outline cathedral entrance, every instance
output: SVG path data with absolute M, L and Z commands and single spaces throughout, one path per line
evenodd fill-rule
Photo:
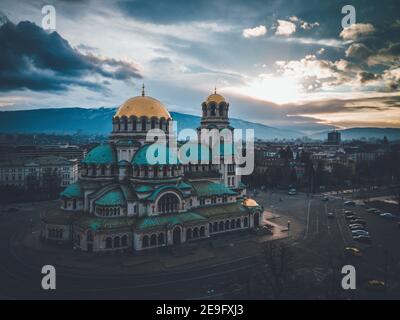
M 173 232 L 173 243 L 174 245 L 182 243 L 181 242 L 181 229 L 180 227 L 176 227 Z
M 260 224 L 260 215 L 257 211 L 254 215 L 254 227 L 258 227 Z

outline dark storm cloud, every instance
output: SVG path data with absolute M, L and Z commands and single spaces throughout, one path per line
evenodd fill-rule
M 378 80 L 382 78 L 382 76 L 378 74 L 375 74 L 370 72 L 366 72 L 364 71 L 359 73 L 360 78 L 360 82 L 362 83 L 366 83 L 372 81 Z
M 96 75 L 111 79 L 124 80 L 142 77 L 136 67 L 124 61 L 106 58 L 100 58 L 92 54 L 83 54 L 71 47 L 69 43 L 56 32 L 48 33 L 31 22 L 25 21 L 15 25 L 9 21 L 0 27 L 0 41 L 1 45 L 0 58 L 0 90 L 30 89 L 36 91 L 42 91 L 46 90 L 55 91 L 65 90 L 71 85 L 82 86 L 94 90 L 101 90 L 102 86 L 92 81 L 84 80 L 85 76 Z

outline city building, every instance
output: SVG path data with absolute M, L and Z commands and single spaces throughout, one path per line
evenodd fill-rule
M 78 182 L 66 188 L 61 194 L 60 210 L 44 213 L 42 217 L 41 234 L 43 239 L 61 242 L 72 242 L 76 249 L 91 252 L 126 250 L 140 251 L 152 248 L 169 246 L 209 238 L 222 233 L 233 232 L 257 227 L 263 224 L 263 209 L 254 200 L 246 198 L 246 189 L 235 169 L 236 163 L 229 163 L 228 158 L 234 159 L 234 147 L 226 148 L 232 152 L 221 152 L 221 161 L 219 165 L 211 162 L 198 164 L 198 160 L 185 164 L 170 161 L 170 157 L 166 157 L 166 162 L 153 164 L 147 160 L 147 153 L 152 144 L 145 141 L 148 130 L 157 128 L 170 135 L 169 124 L 172 119 L 166 107 L 160 101 L 145 95 L 144 88 L 142 95 L 129 99 L 121 105 L 112 119 L 112 132 L 108 142 L 91 149 L 80 165 Z M 231 130 L 228 114 L 229 104 L 224 97 L 215 91 L 202 104 L 202 116 L 198 134 L 202 134 L 201 129 Z M 199 145 L 198 158 L 204 155 L 203 146 Z M 176 151 L 171 147 L 167 147 L 167 155 Z
M 27 188 L 29 187 L 38 188 L 42 187 L 48 177 L 56 177 L 59 181 L 60 187 L 65 187 L 76 182 L 78 179 L 78 162 L 75 160 L 71 160 L 61 157 L 50 156 L 33 159 L 17 159 L 0 162 L 0 186 L 13 186 L 21 188 Z
M 339 131 L 333 130 L 335 131 L 328 132 L 328 141 L 327 139 L 328 144 L 333 145 L 340 145 L 341 143 L 341 133 Z

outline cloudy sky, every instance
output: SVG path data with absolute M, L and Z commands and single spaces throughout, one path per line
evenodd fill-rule
M 214 87 L 227 98 L 231 105 L 230 116 L 274 126 L 306 131 L 321 130 L 328 126 L 347 127 L 363 126 L 400 127 L 400 2 L 396 0 L 323 1 L 319 0 L 196 0 L 141 0 L 127 1 L 61 0 L 35 1 L 2 0 L 0 6 L 0 110 L 7 110 L 58 107 L 116 107 L 128 98 L 139 94 L 142 83 L 146 84 L 146 93 L 160 100 L 172 111 L 199 114 L 201 103 Z M 52 4 L 56 10 L 56 31 L 50 32 L 42 29 L 42 6 Z M 342 29 L 342 6 L 352 4 L 356 10 L 356 23 L 347 29 Z

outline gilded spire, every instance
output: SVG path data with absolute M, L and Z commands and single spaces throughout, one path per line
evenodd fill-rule
M 214 94 L 217 94 L 217 87 L 215 85 L 214 90 Z
M 144 98 L 145 94 L 145 86 L 143 82 L 142 89 L 142 95 Z

